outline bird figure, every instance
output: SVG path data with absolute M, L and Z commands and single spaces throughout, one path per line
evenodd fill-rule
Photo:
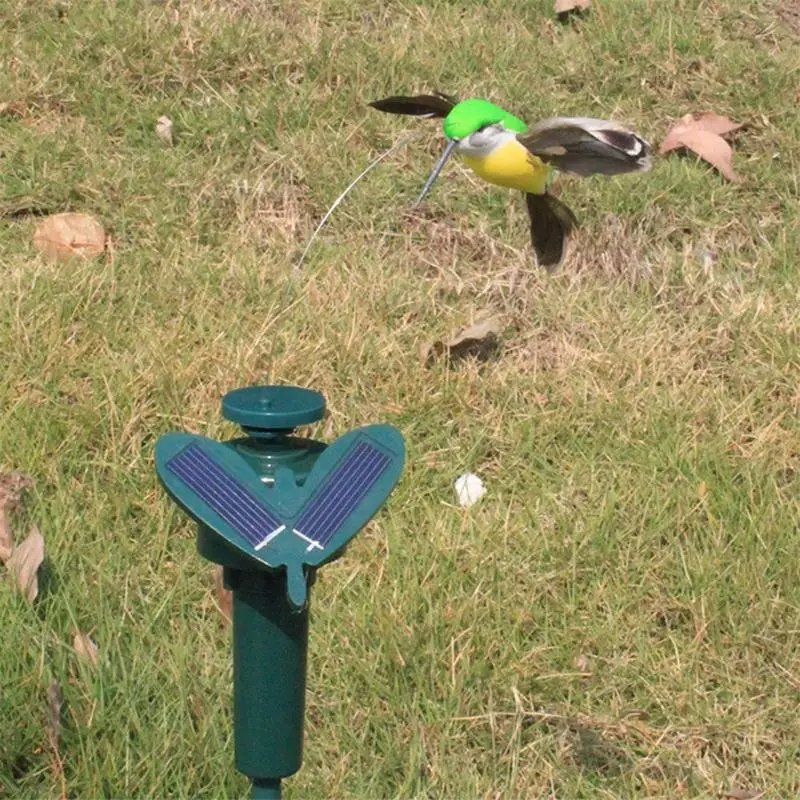
M 549 191 L 557 170 L 585 176 L 597 174 L 612 175 L 650 170 L 652 164 L 650 146 L 643 138 L 614 122 L 584 117 L 553 117 L 529 126 L 520 119 L 488 100 L 476 98 L 460 101 L 443 94 L 408 96 L 394 96 L 368 103 L 372 107 L 385 113 L 443 119 L 443 130 L 449 141 L 443 154 L 431 173 L 417 201 L 418 206 L 427 194 L 453 151 L 459 153 L 468 167 L 478 176 L 489 183 L 523 192 L 529 217 L 532 245 L 539 264 L 548 269 L 555 268 L 563 258 L 566 238 L 578 223 L 572 211 Z

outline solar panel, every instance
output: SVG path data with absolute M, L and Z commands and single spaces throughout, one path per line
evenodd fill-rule
M 252 562 L 248 569 L 285 570 L 287 596 L 292 607 L 299 610 L 306 605 L 310 572 L 334 558 L 379 509 L 401 475 L 405 448 L 401 434 L 390 425 L 374 425 L 351 431 L 320 451 L 302 485 L 290 469 L 281 467 L 274 471 L 274 482 L 268 487 L 263 476 L 233 448 L 198 435 L 172 432 L 160 438 L 156 446 L 156 466 L 160 479 L 171 496 L 200 526 L 197 543 L 202 555 L 227 564 L 232 551 L 216 546 L 217 539 L 234 550 L 237 568 Z
M 285 529 L 281 522 L 243 486 L 228 474 L 194 442 L 183 449 L 166 463 L 167 468 L 177 476 L 216 513 L 257 550 L 264 546 Z
M 369 443 L 362 441 L 350 451 L 337 468 L 326 477 L 294 525 L 293 532 L 309 543 L 308 551 L 314 548 L 324 549 L 340 528 L 342 524 L 361 502 L 391 464 L 391 458 Z

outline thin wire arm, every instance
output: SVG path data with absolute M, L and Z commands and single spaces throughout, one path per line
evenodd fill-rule
M 402 137 L 390 148 L 372 160 L 367 166 L 346 188 L 339 196 L 330 207 L 312 234 L 306 246 L 297 263 L 295 269 L 298 269 L 302 265 L 311 246 L 318 234 L 333 212 L 362 178 L 366 175 L 380 162 L 394 151 L 401 145 L 406 143 L 412 137 Z
M 415 208 L 420 205 L 445 165 L 453 150 L 457 143 L 457 140 L 450 140 L 444 152 L 432 171 L 423 188 L 414 206 Z

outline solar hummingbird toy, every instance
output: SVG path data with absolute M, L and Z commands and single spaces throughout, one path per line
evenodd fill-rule
M 247 436 L 221 443 L 199 435 L 177 432 L 162 435 L 155 446 L 156 473 L 170 497 L 196 523 L 199 554 L 223 567 L 225 585 L 233 592 L 234 729 L 236 767 L 252 780 L 252 797 L 265 799 L 281 797 L 281 780 L 300 769 L 302 758 L 308 635 L 309 593 L 319 567 L 341 556 L 349 541 L 380 509 L 400 478 L 406 454 L 401 433 L 391 425 L 370 425 L 348 432 L 330 445 L 291 435 L 296 427 L 316 422 L 324 416 L 325 402 L 321 393 L 289 386 L 256 386 L 236 390 L 223 397 L 223 416 L 241 425 Z
M 586 177 L 597 174 L 610 175 L 647 171 L 652 167 L 650 145 L 637 134 L 614 122 L 584 117 L 553 117 L 529 126 L 520 119 L 488 100 L 476 98 L 460 101 L 443 94 L 411 96 L 394 96 L 372 102 L 370 106 L 385 113 L 443 119 L 443 131 L 448 139 L 445 151 L 425 184 L 416 205 L 422 202 L 453 152 L 460 154 L 468 167 L 481 179 L 491 184 L 522 191 L 525 197 L 533 249 L 541 267 L 552 268 L 562 261 L 566 238 L 578 224 L 574 213 L 549 191 L 557 170 Z

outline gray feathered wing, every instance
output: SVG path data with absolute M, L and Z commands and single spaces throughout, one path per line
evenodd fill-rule
M 650 146 L 644 139 L 614 122 L 582 117 L 554 117 L 539 122 L 517 137 L 519 141 L 533 155 L 560 170 L 586 177 L 594 174 L 615 175 L 631 172 L 648 171 L 652 165 Z
M 584 117 L 556 117 L 541 121 L 516 137 L 530 153 L 556 169 L 586 177 L 597 174 L 610 175 L 647 171 L 652 166 L 650 146 L 644 139 L 614 122 Z M 540 265 L 551 269 L 563 259 L 565 240 L 578 223 L 570 209 L 550 194 L 542 195 L 525 194 L 533 248 Z

